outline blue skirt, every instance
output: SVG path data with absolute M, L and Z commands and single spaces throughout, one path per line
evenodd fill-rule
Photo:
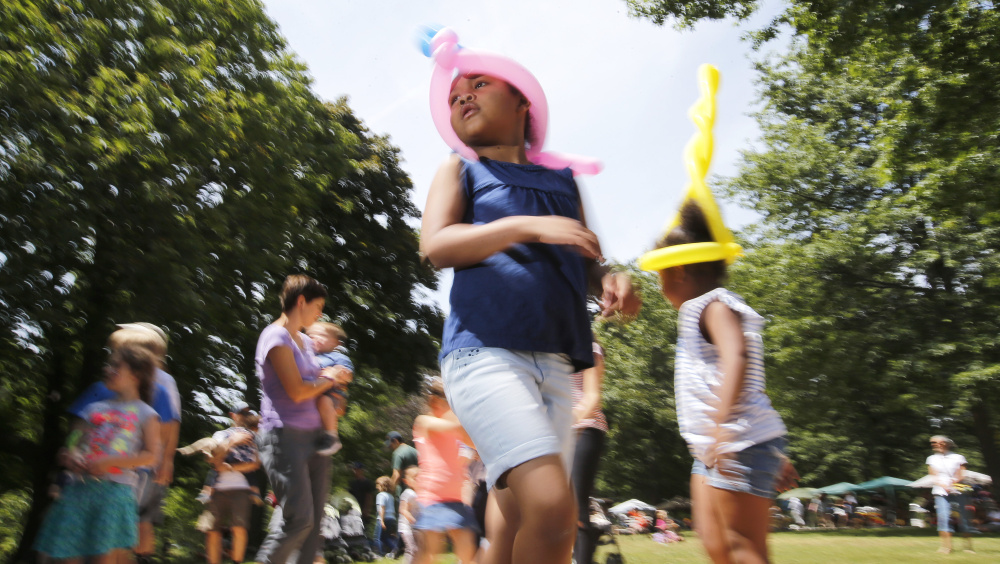
M 134 491 L 131 486 L 99 479 L 72 482 L 63 489 L 59 498 L 48 511 L 34 544 L 34 549 L 56 559 L 102 555 L 117 549 L 132 549 L 138 544 L 138 511 Z

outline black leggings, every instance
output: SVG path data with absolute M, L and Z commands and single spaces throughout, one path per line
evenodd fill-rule
M 572 478 L 578 509 L 578 521 L 584 523 L 586 527 L 578 529 L 577 538 L 574 550 L 574 557 L 577 564 L 591 564 L 596 545 L 597 535 L 589 528 L 590 499 L 605 439 L 605 432 L 589 427 L 578 431 L 572 471 Z

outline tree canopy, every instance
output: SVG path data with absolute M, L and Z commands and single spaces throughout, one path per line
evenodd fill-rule
M 277 290 L 287 274 L 304 271 L 329 287 L 328 314 L 346 328 L 360 376 L 413 389 L 434 361 L 441 312 L 417 299 L 422 290 L 436 286 L 434 271 L 419 262 L 414 224 L 420 215 L 409 199 L 411 184 L 388 137 L 371 134 L 351 112 L 346 100 L 325 104 L 311 90 L 305 67 L 294 59 L 258 1 L 154 0 L 88 2 L 81 0 L 22 0 L 0 5 L 0 373 L 0 446 L 10 455 L 0 459 L 0 491 L 34 491 L 29 533 L 44 505 L 47 471 L 62 436 L 65 406 L 83 387 L 99 377 L 105 339 L 117 323 L 142 320 L 162 325 L 170 335 L 169 367 L 189 403 L 182 434 L 193 440 L 210 430 L 210 419 L 191 415 L 216 412 L 238 395 L 257 401 L 252 352 L 259 332 L 279 313 Z
M 739 174 L 722 182 L 727 194 L 758 212 L 762 219 L 744 232 L 749 255 L 732 270 L 732 286 L 768 317 L 767 333 L 769 388 L 791 429 L 793 451 L 805 479 L 813 484 L 888 475 L 914 476 L 922 472 L 928 434 L 954 434 L 974 465 L 985 464 L 989 474 L 1000 475 L 995 426 L 1000 352 L 996 343 L 998 311 L 998 173 L 1000 14 L 993 2 L 965 1 L 891 3 L 793 0 L 770 26 L 749 35 L 757 43 L 784 32 L 793 36 L 790 51 L 758 60 L 761 109 L 756 116 L 763 132 L 759 145 L 745 152 Z M 659 23 L 682 15 L 667 9 L 673 3 L 643 3 L 656 6 L 654 12 L 635 12 Z

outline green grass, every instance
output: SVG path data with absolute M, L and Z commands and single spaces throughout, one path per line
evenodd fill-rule
M 898 529 L 876 529 L 811 532 L 784 532 L 772 534 L 769 538 L 772 562 L 779 564 L 828 564 L 835 563 L 852 564 L 869 563 L 884 564 L 907 563 L 975 563 L 1000 562 L 1000 535 L 977 535 L 973 540 L 976 555 L 962 552 L 962 539 L 954 539 L 957 550 L 950 555 L 936 554 L 939 545 L 935 530 L 902 528 Z M 653 542 L 649 536 L 619 536 L 619 542 L 626 564 L 659 564 L 667 562 L 671 564 L 705 564 L 709 561 L 696 535 L 687 532 L 685 542 L 663 545 Z M 603 564 L 608 547 L 600 547 L 595 563 Z M 451 554 L 438 560 L 443 564 L 452 564 L 457 562 Z M 399 561 L 378 560 L 385 564 Z

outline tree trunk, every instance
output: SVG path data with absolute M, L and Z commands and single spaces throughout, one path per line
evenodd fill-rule
M 977 400 L 972 405 L 971 409 L 975 434 L 979 442 L 981 452 L 986 465 L 987 474 L 995 479 L 1000 479 L 1000 454 L 997 447 L 996 440 L 997 432 L 993 424 L 989 408 L 983 401 Z
M 51 501 L 48 494 L 51 477 L 50 473 L 64 433 L 61 424 L 61 413 L 67 405 L 58 393 L 61 376 L 64 375 L 61 369 L 65 366 L 64 354 L 63 342 L 53 347 L 53 356 L 49 371 L 45 378 L 44 415 L 40 440 L 34 447 L 26 458 L 31 468 L 31 484 L 32 492 L 31 507 L 28 513 L 19 543 L 12 562 L 26 564 L 36 561 L 32 557 L 32 546 Z

